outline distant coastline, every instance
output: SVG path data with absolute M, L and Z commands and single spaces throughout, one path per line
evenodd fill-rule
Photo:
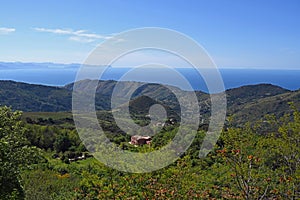
M 53 86 L 62 86 L 75 81 L 76 75 L 81 64 L 67 64 L 45 63 L 40 63 L 0 62 L 0 80 L 10 80 L 29 83 Z M 262 68 L 264 69 L 236 68 L 221 68 L 219 70 L 223 78 L 225 89 L 229 89 L 247 85 L 266 83 L 269 84 L 277 85 L 286 89 L 292 90 L 296 90 L 300 88 L 300 70 L 294 69 L 270 69 Z M 193 89 L 208 92 L 202 77 L 193 69 L 189 68 L 177 68 L 176 70 L 186 78 L 190 83 Z M 143 74 L 136 75 L 135 81 L 142 81 L 150 74 L 160 74 L 162 81 L 160 83 L 181 87 L 181 89 L 186 89 L 177 84 L 176 80 L 168 79 L 164 79 L 164 74 L 168 73 L 168 71 L 164 69 L 159 69 L 146 69 Z M 130 68 L 108 68 L 106 72 L 100 80 L 119 80 L 124 74 L 130 70 Z

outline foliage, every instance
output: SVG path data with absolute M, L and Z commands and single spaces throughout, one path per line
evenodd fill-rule
M 20 119 L 21 115 L 21 112 L 12 112 L 10 108 L 6 107 L 1 107 L 0 110 L 0 175 L 0 199 L 20 199 L 24 198 L 24 193 L 21 182 L 20 175 L 20 170 L 25 167 L 32 163 L 36 162 L 40 160 L 37 149 L 29 146 L 28 142 L 24 137 L 26 129 Z
M 200 159 L 198 155 L 205 132 L 199 130 L 190 148 L 174 163 L 164 169 L 144 174 L 134 174 L 117 171 L 103 165 L 93 158 L 89 158 L 70 162 L 69 158 L 75 158 L 81 155 L 85 150 L 75 130 L 71 127 L 61 126 L 59 117 L 52 113 L 53 125 L 49 121 L 45 124 L 27 124 L 25 129 L 22 124 L 23 136 L 27 137 L 31 143 L 43 149 L 48 162 L 31 165 L 31 169 L 22 170 L 22 175 L 26 198 L 31 199 L 144 199 L 300 199 L 300 172 L 299 168 L 300 147 L 299 143 L 300 123 L 300 112 L 291 104 L 292 113 L 288 113 L 282 117 L 270 116 L 258 122 L 250 123 L 237 127 L 230 124 L 225 128 L 213 151 L 204 158 Z M 123 149 L 138 152 L 148 152 L 167 144 L 174 136 L 177 130 L 177 126 L 167 126 L 158 134 L 154 136 L 151 146 L 141 146 L 135 147 L 129 144 L 129 137 L 119 132 L 109 113 L 100 113 L 100 126 L 105 125 L 105 133 Z M 10 148 L 1 142 L 1 153 Z M 19 194 L 17 186 L 9 195 Z M 5 127 L 11 132 L 10 125 Z M 26 163 L 23 159 L 19 161 Z
M 236 189 L 244 199 L 296 199 L 300 197 L 299 167 L 300 161 L 300 147 L 299 143 L 300 123 L 300 115 L 294 106 L 291 107 L 294 111 L 292 115 L 287 114 L 278 120 L 275 118 L 270 118 L 269 124 L 277 124 L 278 129 L 259 135 L 261 128 L 259 124 L 251 128 L 249 124 L 244 128 L 229 128 L 222 137 L 223 145 L 218 152 L 221 157 L 223 157 L 232 170 L 232 177 L 234 181 Z M 261 125 L 265 125 L 264 121 Z

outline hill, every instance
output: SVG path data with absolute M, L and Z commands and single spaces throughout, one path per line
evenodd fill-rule
M 233 106 L 237 106 L 243 104 L 253 102 L 258 100 L 259 99 L 289 92 L 289 90 L 270 84 L 259 84 L 255 85 L 251 85 L 243 86 L 238 88 L 230 89 L 226 91 L 227 97 L 227 103 L 229 107 Z
M 280 117 L 287 113 L 290 113 L 291 111 L 289 103 L 292 101 L 298 110 L 300 107 L 300 90 L 296 90 L 298 91 L 291 91 L 272 96 L 270 96 L 263 98 L 250 102 L 248 102 L 239 106 L 239 108 L 230 107 L 232 113 L 231 113 L 234 117 L 234 121 L 238 124 L 244 123 L 244 122 L 248 121 L 252 122 L 262 118 L 266 115 L 269 114 L 273 114 L 278 117 Z
M 290 112 L 288 102 L 294 102 L 297 107 L 300 108 L 300 91 L 292 91 L 276 86 L 269 84 L 260 84 L 256 85 L 250 85 L 232 89 L 226 90 L 227 98 L 227 111 L 228 115 L 235 116 L 235 120 L 239 123 L 243 123 L 250 120 L 258 120 L 266 114 L 274 114 L 281 117 L 284 113 Z M 30 84 L 11 81 L 0 81 L 0 105 L 5 105 L 10 106 L 15 110 L 21 110 L 27 112 L 54 112 L 71 111 L 72 107 L 72 95 L 73 83 L 62 87 L 58 87 Z M 123 100 L 128 94 L 132 93 L 130 105 L 131 111 L 137 114 L 147 112 L 152 104 L 160 103 L 171 113 L 175 113 L 180 114 L 180 107 L 176 97 L 170 90 L 176 91 L 182 95 L 189 93 L 188 91 L 183 91 L 178 88 L 171 86 L 166 86 L 159 84 L 124 81 L 118 83 L 121 88 L 116 95 L 117 99 Z M 110 101 L 113 90 L 118 82 L 110 80 L 111 81 L 99 81 L 96 91 L 96 109 L 105 111 L 111 109 Z M 208 94 L 200 91 L 196 91 L 202 115 L 209 119 L 210 111 L 210 99 Z M 84 91 L 94 80 L 85 80 L 78 82 L 77 86 Z
M 54 87 L 39 85 L 30 84 L 18 82 L 10 81 L 0 81 L 0 105 L 4 105 L 11 106 L 14 110 L 31 111 L 40 112 L 38 111 L 50 112 L 67 111 L 71 110 L 71 92 L 65 89 L 58 87 Z

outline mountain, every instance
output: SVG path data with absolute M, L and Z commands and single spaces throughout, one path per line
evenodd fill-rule
M 300 109 L 300 90 L 292 91 L 276 86 L 269 84 L 259 84 L 257 85 L 250 85 L 232 89 L 226 91 L 227 97 L 227 113 L 235 118 L 237 123 L 243 123 L 247 121 L 254 121 L 259 119 L 266 114 L 273 114 L 281 116 L 285 113 L 290 111 L 288 102 L 294 102 L 296 107 Z M 129 99 L 131 111 L 137 114 L 147 112 L 151 105 L 159 103 L 163 105 L 169 113 L 180 115 L 180 108 L 176 96 L 171 92 L 174 91 L 183 96 L 191 92 L 183 91 L 176 87 L 150 83 L 144 83 L 129 81 L 119 82 L 111 81 L 99 81 L 97 87 L 95 101 L 97 110 L 111 110 L 110 102 L 113 89 L 118 85 L 122 88 L 116 93 L 116 99 L 125 102 Z M 6 105 L 10 106 L 15 110 L 21 110 L 27 112 L 48 112 L 71 111 L 72 107 L 72 91 L 74 83 L 61 87 L 56 87 L 23 83 L 11 81 L 0 81 L 0 105 Z M 201 114 L 209 119 L 210 111 L 210 99 L 208 94 L 200 91 L 196 91 L 201 110 Z M 84 91 L 89 87 L 89 84 L 95 84 L 94 80 L 84 80 L 77 83 L 77 89 Z M 132 93 L 131 97 L 127 96 Z
M 290 91 L 276 95 L 258 99 L 257 100 L 240 105 L 238 109 L 233 106 L 229 107 L 234 118 L 235 123 L 237 124 L 241 124 L 248 121 L 253 122 L 264 117 L 265 115 L 269 114 L 273 114 L 278 117 L 280 117 L 287 113 L 291 112 L 291 109 L 289 103 L 293 102 L 296 108 L 300 110 L 300 90 L 296 90 L 298 91 Z
M 106 96 L 111 96 L 114 88 L 117 84 L 122 89 L 117 91 L 117 97 L 122 98 L 132 91 L 132 96 L 133 98 L 144 95 L 145 96 L 149 96 L 154 99 L 162 101 L 167 101 L 174 102 L 176 98 L 174 94 L 171 91 L 171 90 L 179 92 L 187 92 L 182 90 L 177 87 L 172 86 L 168 86 L 156 83 L 146 83 L 131 81 L 126 81 L 118 82 L 113 80 L 109 80 L 105 81 L 101 80 L 98 83 L 96 90 L 96 94 Z M 77 89 L 84 91 L 90 88 L 90 85 L 98 81 L 96 80 L 81 80 L 76 83 Z M 66 89 L 72 91 L 74 84 L 75 83 L 71 83 L 63 87 Z M 206 94 L 200 91 L 196 93 L 202 94 Z
M 0 81 L 0 105 L 5 105 L 10 106 L 15 110 L 21 110 L 27 112 L 47 112 L 70 111 L 72 108 L 72 95 L 73 83 L 62 87 L 57 87 L 40 85 L 11 81 Z M 148 84 L 136 82 L 120 82 L 122 90 L 118 93 L 117 98 L 123 99 L 127 93 L 135 87 L 138 87 L 137 91 L 133 93 L 132 99 L 142 96 L 148 96 L 158 101 L 168 103 L 175 105 L 177 101 L 175 95 L 165 86 L 158 84 Z M 99 81 L 96 92 L 96 108 L 99 110 L 110 110 L 110 101 L 113 90 L 118 82 L 114 81 Z M 79 90 L 85 91 L 93 81 L 89 80 L 85 80 L 78 83 Z M 181 91 L 179 88 L 173 87 L 174 90 Z
M 167 105 L 165 103 L 154 100 L 151 98 L 147 96 L 140 96 L 134 99 L 129 102 L 129 110 L 133 113 L 143 115 L 148 115 L 148 114 L 150 107 L 156 104 L 163 104 L 163 106 L 169 118 L 173 118 L 179 121 L 180 119 L 177 112 L 173 109 Z M 124 105 L 122 108 L 121 106 L 121 110 L 124 109 Z
M 72 68 L 77 69 L 82 65 L 80 64 L 75 63 L 71 64 L 51 63 L 52 62 L 34 63 L 12 62 L 0 62 L 0 70 L 3 69 L 10 69 L 8 70 L 15 69 L 27 69 L 25 70 L 40 69 L 54 68 L 63 69 Z
M 226 91 L 227 98 L 227 102 L 228 106 L 234 106 L 242 104 L 247 103 L 253 102 L 259 99 L 284 93 L 291 91 L 271 84 L 258 84 L 256 85 L 251 85 L 243 86 L 238 88 L 230 89 Z
M 177 87 L 164 85 L 155 83 L 146 83 L 131 81 L 125 81 L 119 82 L 111 80 L 106 81 L 100 80 L 98 83 L 96 90 L 96 108 L 107 110 L 111 108 L 109 104 L 103 106 L 106 102 L 110 103 L 110 98 L 112 97 L 112 93 L 116 86 L 119 88 L 115 94 L 116 99 L 120 102 L 127 102 L 128 98 L 132 100 L 141 96 L 147 96 L 165 105 L 167 105 L 174 110 L 179 112 L 180 108 L 179 104 L 176 97 L 172 91 L 176 92 L 182 96 L 189 92 L 181 90 Z M 91 85 L 94 85 L 96 80 L 83 80 L 76 83 L 77 91 L 86 91 L 91 89 Z M 65 86 L 64 88 L 70 91 L 73 89 L 74 83 L 72 83 Z M 199 91 L 197 94 L 198 96 L 205 95 L 205 93 Z M 103 98 L 107 99 L 107 101 L 103 101 Z M 132 96 L 128 95 L 132 93 Z
M 18 82 L 10 81 L 0 81 L 0 105 L 4 105 L 11 106 L 15 110 L 20 110 L 28 112 L 35 111 L 55 112 L 62 111 L 66 111 L 71 110 L 71 92 L 63 88 L 57 87 L 51 87 L 47 86 L 30 84 Z
M 227 90 L 226 92 L 228 111 L 230 113 L 234 113 L 244 109 L 245 105 L 256 103 L 258 100 L 263 99 L 268 97 L 272 97 L 278 95 L 291 92 L 292 91 L 274 85 L 268 84 L 259 84 L 257 85 L 249 85 Z

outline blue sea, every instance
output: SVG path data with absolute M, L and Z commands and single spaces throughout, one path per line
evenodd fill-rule
M 219 69 L 224 83 L 225 89 L 236 88 L 245 85 L 264 83 L 274 84 L 290 90 L 296 90 L 300 88 L 300 70 L 265 69 Z M 56 86 L 62 86 L 66 84 L 74 82 L 75 80 L 78 68 L 38 68 L 28 69 L 22 68 L 18 69 L 0 69 L 0 80 L 11 80 L 29 83 Z M 179 84 L 176 78 L 171 77 L 166 69 L 153 68 L 153 69 L 147 68 L 133 78 L 125 80 L 144 81 L 151 77 L 156 77 L 161 81 L 153 81 L 180 87 L 183 89 L 188 89 Z M 207 92 L 207 87 L 201 76 L 193 69 L 189 68 L 181 68 L 176 70 L 187 79 L 194 90 L 199 90 Z M 124 74 L 130 70 L 129 68 L 115 68 L 109 67 L 105 72 L 101 78 L 103 80 L 119 80 Z M 148 82 L 152 82 L 151 78 Z

